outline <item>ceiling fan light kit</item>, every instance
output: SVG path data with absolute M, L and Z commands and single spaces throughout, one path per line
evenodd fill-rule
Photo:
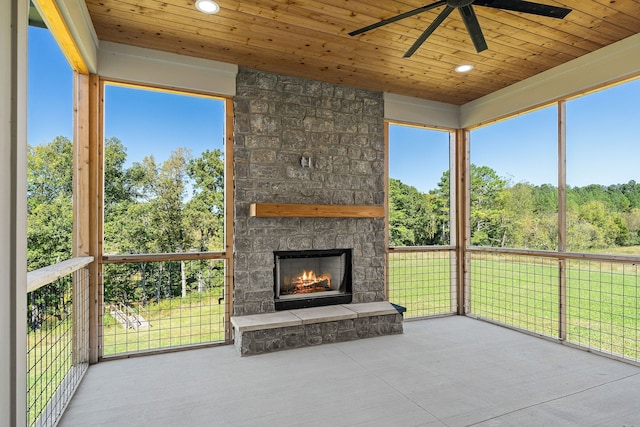
M 350 36 L 355 36 L 391 23 L 443 6 L 446 7 L 425 30 L 404 55 L 405 59 L 412 56 L 415 52 L 447 17 L 454 9 L 458 10 L 477 52 L 480 53 L 488 48 L 473 6 L 480 6 L 536 15 L 546 17 L 563 19 L 572 9 L 519 0 L 441 0 L 380 21 L 349 33 Z

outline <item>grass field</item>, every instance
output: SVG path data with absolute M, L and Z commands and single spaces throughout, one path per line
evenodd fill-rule
M 132 328 L 124 328 L 112 315 L 112 307 L 107 307 L 104 314 L 103 331 L 103 354 L 106 356 L 124 353 L 175 347 L 187 345 L 224 341 L 224 301 L 218 301 L 222 296 L 222 286 L 202 293 L 192 292 L 185 298 L 176 297 L 162 300 L 158 303 L 150 303 L 138 309 L 138 313 L 148 321 L 150 326 L 136 329 Z
M 27 425 L 33 425 L 36 421 L 48 403 L 71 368 L 71 351 L 72 347 L 71 316 L 66 316 L 63 320 L 51 319 L 44 323 L 41 328 L 28 334 L 27 371 Z
M 566 260 L 566 339 L 574 344 L 640 362 L 640 266 L 635 264 L 577 260 Z M 487 253 L 473 253 L 471 257 L 470 284 L 465 300 L 468 314 L 559 339 L 561 327 L 560 302 L 560 267 L 557 260 L 542 257 Z M 224 302 L 219 300 L 222 296 L 222 286 L 203 292 L 192 292 L 185 298 L 176 297 L 148 304 L 138 312 L 150 323 L 148 328 L 124 328 L 110 313 L 111 307 L 105 311 L 103 330 L 103 352 L 105 356 L 141 351 L 170 348 L 187 345 L 224 341 Z M 448 314 L 456 311 L 456 296 L 450 283 L 454 282 L 453 253 L 449 251 L 390 254 L 388 276 L 390 302 L 407 307 L 406 318 Z M 47 323 L 39 330 L 28 333 L 29 422 L 34 421 L 71 367 L 71 317 L 67 316 L 56 326 Z M 640 248 L 625 248 L 618 253 L 639 254 Z
M 156 304 L 148 304 L 142 312 L 151 325 L 145 329 L 126 329 L 109 314 L 105 314 L 103 331 L 104 337 L 104 355 L 111 355 L 128 352 L 168 348 L 185 345 L 224 341 L 224 302 L 217 304 L 222 295 L 222 288 L 215 288 L 209 291 L 200 293 L 194 292 L 186 298 L 175 298 L 163 300 Z M 27 371 L 27 425 L 35 425 L 42 413 L 53 397 L 60 390 L 59 386 L 72 371 L 72 359 L 73 337 L 72 316 L 70 312 L 59 320 L 54 316 L 49 316 L 40 329 L 28 333 Z
M 450 313 L 455 311 L 455 296 L 451 289 L 451 257 L 449 252 L 418 252 L 416 253 L 395 253 L 389 255 L 388 283 L 389 287 L 389 300 L 393 303 L 403 306 L 407 309 L 404 317 L 418 317 Z
M 566 267 L 566 340 L 576 344 L 628 359 L 640 360 L 640 332 L 638 320 L 640 316 L 640 273 L 637 264 L 567 260 Z M 466 300 L 466 313 L 559 339 L 561 327 L 560 302 L 560 266 L 557 260 L 542 257 L 487 253 L 473 253 L 471 257 L 470 284 Z M 421 253 L 394 253 L 389 258 L 389 289 L 390 301 L 407 307 L 406 317 L 430 316 L 455 311 L 455 300 L 452 296 L 449 252 L 425 252 Z M 617 253 L 640 254 L 640 248 L 623 248 Z

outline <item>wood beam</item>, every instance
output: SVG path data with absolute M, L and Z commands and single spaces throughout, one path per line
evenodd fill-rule
M 254 203 L 250 205 L 250 216 L 255 217 L 299 217 L 332 218 L 385 218 L 385 206 L 332 205 L 306 204 L 288 204 L 266 203 Z
M 89 74 L 89 69 L 79 48 L 55 0 L 34 0 L 34 3 L 45 22 L 49 30 L 58 44 L 73 70 L 80 73 L 85 74 Z

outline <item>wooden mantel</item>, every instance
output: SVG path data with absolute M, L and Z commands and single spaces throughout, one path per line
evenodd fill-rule
M 250 208 L 250 216 L 255 217 L 290 217 L 345 218 L 385 218 L 384 206 L 333 205 L 299 204 L 251 203 Z

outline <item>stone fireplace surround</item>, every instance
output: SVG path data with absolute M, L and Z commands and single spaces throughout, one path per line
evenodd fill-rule
M 382 206 L 384 202 L 384 118 L 382 93 L 356 89 L 328 83 L 270 73 L 241 67 L 238 72 L 234 105 L 234 177 L 235 187 L 233 324 L 243 324 L 242 316 L 274 315 L 274 251 L 333 249 L 352 249 L 352 303 L 365 312 L 375 314 L 365 316 L 377 326 L 359 337 L 402 332 L 401 316 L 388 311 L 377 320 L 379 305 L 373 311 L 364 309 L 366 303 L 380 303 L 385 300 L 384 277 L 385 251 L 384 218 L 251 216 L 251 205 L 256 203 L 309 204 L 344 206 Z M 237 342 L 242 342 L 246 354 L 298 346 L 307 339 L 299 331 L 287 337 L 284 329 L 270 330 L 271 342 L 252 345 L 248 335 L 239 338 L 240 329 L 234 327 Z M 348 312 L 341 327 L 353 328 L 354 321 Z M 310 167 L 300 164 L 303 157 L 310 159 Z M 322 323 L 315 310 L 314 323 Z M 307 344 L 324 342 L 317 337 Z M 335 333 L 325 339 L 335 341 Z M 391 325 L 381 327 L 379 321 Z M 286 341 L 295 345 L 281 345 Z

